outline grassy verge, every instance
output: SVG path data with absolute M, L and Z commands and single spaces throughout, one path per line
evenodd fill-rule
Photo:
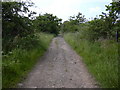
M 2 59 L 3 63 L 3 67 L 2 70 L 3 68 L 2 76 L 3 74 L 2 80 L 3 78 L 3 88 L 7 88 L 16 87 L 17 83 L 21 81 L 27 74 L 36 63 L 39 57 L 42 56 L 47 49 L 53 37 L 53 35 L 46 34 L 40 33 L 42 34 L 38 34 L 40 43 L 40 46 L 34 48 L 28 51 L 26 50 L 19 49 L 15 49 L 11 52 L 9 54 L 5 55 L 1 58 L 4 58 Z
M 106 88 L 117 88 L 118 86 L 118 44 L 114 41 L 107 40 L 97 41 L 93 43 L 89 41 L 85 40 L 81 40 L 80 41 L 79 36 L 75 35 L 77 34 L 67 33 L 69 34 L 65 34 L 64 37 L 65 39 L 79 55 L 82 56 L 84 61 L 87 66 L 88 69 L 91 73 L 96 79 L 99 82 L 101 87 Z

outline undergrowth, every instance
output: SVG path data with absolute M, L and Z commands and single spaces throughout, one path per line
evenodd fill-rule
M 32 68 L 36 63 L 38 60 L 44 53 L 47 49 L 53 37 L 53 35 L 42 33 L 38 34 L 36 34 L 39 38 L 39 45 L 36 47 L 32 48 L 29 50 L 24 49 L 16 48 L 10 52 L 6 55 L 3 55 L 2 58 L 3 63 L 2 68 L 3 66 L 2 71 L 2 77 L 3 75 L 2 79 L 3 83 L 2 81 L 3 88 L 10 88 L 17 87 L 17 83 L 18 83 L 22 80 L 24 79 L 27 74 Z
M 81 56 L 82 56 L 83 60 L 87 67 L 89 71 L 96 79 L 99 82 L 100 86 L 100 87 L 107 88 L 117 88 L 118 86 L 118 43 L 114 42 L 116 41 L 110 40 L 104 40 L 92 42 L 84 39 L 80 39 L 78 35 L 74 33 L 68 33 L 64 35 L 65 40 L 69 43 L 76 52 Z

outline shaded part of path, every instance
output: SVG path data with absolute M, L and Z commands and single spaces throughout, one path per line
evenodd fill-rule
M 96 83 L 92 77 L 88 72 L 84 64 L 81 60 L 80 56 L 76 54 L 64 40 L 62 37 L 57 37 L 53 39 L 51 44 L 50 47 L 46 53 L 40 60 L 36 65 L 22 84 L 22 87 L 25 88 L 94 88 L 98 87 Z

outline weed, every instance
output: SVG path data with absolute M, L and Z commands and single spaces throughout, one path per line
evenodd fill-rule
M 96 79 L 99 83 L 100 83 L 101 87 L 106 88 L 117 88 L 118 86 L 118 45 L 115 41 L 105 40 L 101 41 L 97 41 L 93 43 L 87 40 L 80 39 L 73 33 L 68 33 L 64 35 L 65 40 L 71 45 L 73 49 L 75 49 L 78 54 L 83 57 L 83 60 L 87 66 L 88 69 L 91 73 Z
M 39 44 L 40 42 L 39 46 L 33 48 L 28 51 L 25 49 L 20 49 L 16 48 L 10 53 L 6 55 L 4 55 L 2 56 L 3 64 L 2 72 L 3 78 L 2 76 L 3 81 L 2 79 L 3 82 L 2 85 L 3 83 L 3 88 L 9 88 L 16 87 L 17 83 L 21 81 L 27 74 L 36 63 L 38 59 L 42 56 L 47 49 L 51 40 L 53 37 L 53 35 L 46 34 L 42 33 L 36 35 L 39 37 Z

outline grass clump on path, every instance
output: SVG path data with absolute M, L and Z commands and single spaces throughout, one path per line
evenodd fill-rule
M 118 43 L 114 42 L 116 41 L 109 40 L 105 40 L 93 42 L 91 42 L 87 40 L 80 39 L 79 36 L 78 36 L 74 33 L 68 33 L 64 35 L 65 40 L 67 41 L 78 54 L 83 57 L 83 60 L 87 66 L 87 67 L 90 72 L 96 79 L 100 84 L 101 87 L 106 88 L 118 88 Z

